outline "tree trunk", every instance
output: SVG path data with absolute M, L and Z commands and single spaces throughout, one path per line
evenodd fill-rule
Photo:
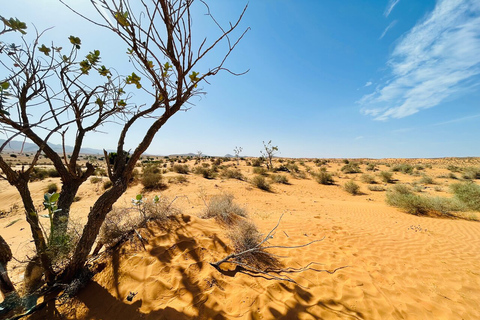
M 102 225 L 108 212 L 110 212 L 114 203 L 119 199 L 126 190 L 128 185 L 128 178 L 124 177 L 119 177 L 114 183 L 112 187 L 99 197 L 91 209 L 88 216 L 88 220 L 83 230 L 83 232 L 75 251 L 71 261 L 65 270 L 61 277 L 64 282 L 68 282 L 74 279 L 74 278 L 83 267 L 91 250 Z
M 0 234 L 0 291 L 5 298 L 9 294 L 16 291 L 8 275 L 7 268 L 7 264 L 12 258 L 12 254 L 11 250 L 9 246 L 6 242 Z
M 62 184 L 62 187 L 58 201 L 57 208 L 60 210 L 53 214 L 53 224 L 51 234 L 54 235 L 65 235 L 67 231 L 68 224 L 69 218 L 70 208 L 74 200 L 79 188 L 84 181 L 77 179 L 65 179 Z

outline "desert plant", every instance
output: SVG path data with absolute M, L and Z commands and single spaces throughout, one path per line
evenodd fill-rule
M 367 164 L 366 169 L 368 171 L 376 171 L 377 169 L 376 165 L 372 163 L 368 163 L 370 164 Z
M 92 184 L 96 184 L 101 182 L 104 180 L 101 177 L 93 176 L 90 179 L 90 183 Z
M 412 165 L 408 164 L 396 164 L 391 170 L 394 172 L 401 172 L 407 174 L 412 174 L 414 169 L 414 168 Z
M 269 170 L 273 169 L 273 165 L 272 160 L 274 156 L 278 151 L 278 146 L 274 146 L 270 143 L 273 142 L 270 140 L 267 144 L 263 141 L 264 150 L 261 151 L 262 156 L 268 160 L 267 165 L 267 169 Z
M 258 188 L 262 190 L 269 191 L 270 191 L 271 187 L 270 186 L 267 182 L 264 176 L 260 175 L 257 175 L 252 178 L 251 183 Z
M 456 198 L 463 203 L 464 203 L 467 208 L 471 210 L 480 211 L 480 186 L 472 182 L 468 182 L 464 183 L 456 183 L 451 185 L 450 187 Z
M 368 185 L 367 189 L 368 188 L 371 192 L 372 191 L 376 192 L 385 191 L 385 188 L 383 186 L 379 185 Z
M 247 215 L 246 210 L 234 203 L 234 196 L 231 194 L 223 194 L 221 195 L 216 195 L 211 198 L 203 214 L 202 218 L 214 218 L 218 221 L 226 224 L 231 225 L 237 221 L 238 217 L 246 217 Z
M 313 174 L 313 176 L 315 179 L 319 184 L 328 185 L 334 184 L 334 180 L 331 173 L 328 173 L 325 168 L 321 168 L 318 172 Z
M 188 181 L 187 177 L 186 177 L 183 175 L 178 175 L 174 177 L 169 177 L 168 182 L 172 184 L 180 184 L 187 183 Z
M 113 186 L 113 184 L 111 180 L 105 180 L 103 184 L 103 189 L 106 190 L 107 190 Z
M 374 184 L 376 183 L 375 178 L 371 175 L 367 174 L 363 174 L 360 178 L 360 179 L 363 183 L 370 184 Z
M 346 164 L 341 168 L 341 171 L 347 174 L 356 173 L 361 173 L 361 170 L 359 164 L 354 162 L 350 162 Z
M 256 174 L 265 176 L 268 175 L 267 169 L 266 169 L 263 167 L 254 167 L 252 171 L 255 175 Z
M 161 169 L 155 164 L 149 164 L 145 166 L 144 165 L 141 181 L 142 184 L 146 190 L 160 190 L 165 188 L 166 186 L 163 181 L 163 176 L 161 172 Z
M 435 184 L 435 182 L 432 177 L 431 177 L 427 175 L 423 175 L 421 179 L 420 178 L 419 183 L 426 184 Z
M 239 169 L 234 169 L 226 168 L 224 169 L 223 169 L 221 173 L 220 172 L 221 177 L 228 179 L 234 179 L 241 180 L 245 180 L 245 178 L 242 173 Z
M 189 173 L 189 169 L 188 165 L 184 164 L 185 165 L 180 164 L 176 164 L 172 166 L 172 171 L 181 174 L 187 174 Z
M 344 190 L 353 195 L 355 195 L 359 194 L 360 186 L 357 184 L 352 180 L 350 180 L 344 184 Z
M 464 179 L 471 180 L 476 179 L 480 179 L 480 168 L 474 167 L 467 167 L 469 168 L 465 168 L 462 176 Z
M 196 174 L 201 175 L 206 179 L 213 179 L 216 177 L 216 173 L 214 168 L 211 168 L 203 166 L 195 166 L 193 172 Z
M 47 194 L 48 193 L 56 193 L 58 191 L 58 187 L 56 183 L 49 183 L 46 189 Z
M 381 171 L 378 175 L 384 183 L 391 183 L 394 181 L 392 180 L 393 174 L 391 172 L 383 171 Z
M 273 183 L 284 184 L 289 184 L 288 177 L 284 175 L 276 174 L 272 174 L 270 177 L 270 178 Z

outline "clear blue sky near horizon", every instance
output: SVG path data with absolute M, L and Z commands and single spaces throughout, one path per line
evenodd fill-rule
M 205 154 L 221 156 L 232 153 L 235 146 L 243 147 L 242 155 L 259 156 L 263 141 L 270 141 L 280 149 L 279 157 L 324 157 L 358 158 L 480 156 L 480 0 L 388 0 L 328 1 L 258 0 L 250 2 L 239 28 L 249 30 L 227 62 L 227 67 L 235 72 L 250 71 L 245 75 L 236 77 L 224 72 L 203 86 L 208 95 L 192 99 L 192 109 L 176 115 L 160 130 L 147 153 L 163 155 L 201 151 Z M 89 50 L 100 49 L 106 65 L 128 65 L 125 47 L 115 36 L 90 24 L 67 10 L 56 0 L 18 0 L 2 4 L 2 17 L 16 17 L 28 23 L 29 32 L 34 30 L 32 23 L 40 30 L 55 26 L 42 37 L 61 46 L 71 34 L 81 36 L 85 55 Z M 223 23 L 235 20 L 245 5 L 246 1 L 208 1 L 213 15 Z M 98 133 L 89 137 L 85 145 L 92 148 L 115 148 L 118 126 L 106 126 L 104 134 Z M 194 35 L 200 38 L 211 37 L 209 27 L 203 25 L 202 11 L 199 16 Z M 70 1 L 75 8 L 97 19 L 88 1 Z M 133 149 L 138 137 L 132 135 L 126 146 Z M 138 103 L 149 103 L 138 93 Z

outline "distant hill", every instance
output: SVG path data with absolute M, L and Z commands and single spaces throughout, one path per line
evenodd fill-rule
M 26 142 L 24 143 L 20 141 L 10 141 L 3 150 L 6 152 L 24 152 L 22 153 L 31 152 L 35 152 L 38 150 L 38 146 L 35 144 Z M 81 148 L 81 153 L 88 154 L 103 154 L 103 150 L 91 148 Z M 62 145 L 58 144 L 53 144 L 49 143 L 49 146 L 55 151 L 59 153 L 63 152 Z M 73 146 L 66 146 L 65 151 L 70 154 L 73 150 Z M 6 141 L 4 139 L 0 139 L 0 144 L 2 144 Z

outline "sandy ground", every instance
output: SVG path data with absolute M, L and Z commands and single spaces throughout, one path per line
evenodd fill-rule
M 360 180 L 361 174 L 344 174 L 339 171 L 343 162 L 328 163 L 328 171 L 340 175 L 334 177 L 336 185 L 320 185 L 308 175 L 306 179 L 296 179 L 287 174 L 290 185 L 274 184 L 271 192 L 259 190 L 246 181 L 217 179 L 209 180 L 193 174 L 186 175 L 188 183 L 171 185 L 160 194 L 171 199 L 178 196 L 174 203 L 182 213 L 165 226 L 153 224 L 139 232 L 149 241 L 144 250 L 135 238 L 106 259 L 103 268 L 77 297 L 64 306 L 56 306 L 65 319 L 480 319 L 480 223 L 475 221 L 427 218 L 410 215 L 385 204 L 385 192 L 372 192 Z M 286 257 L 280 259 L 285 266 L 299 268 L 313 261 L 318 270 L 288 275 L 298 284 L 239 273 L 219 272 L 209 264 L 228 255 L 232 249 L 224 227 L 214 221 L 199 218 L 209 197 L 223 193 L 232 193 L 237 203 L 246 207 L 250 217 L 264 234 L 274 227 L 282 214 L 283 218 L 277 231 L 269 243 L 284 246 L 301 245 L 316 239 L 324 240 L 300 249 L 276 249 L 275 253 Z M 8 213 L 0 222 L 1 234 L 11 246 L 15 256 L 20 260 L 33 254 L 28 225 L 24 220 L 19 199 L 14 189 L 2 180 L 0 186 L 0 210 Z M 412 163 L 430 163 L 434 168 L 422 170 L 435 179 L 437 185 L 425 185 L 423 193 L 449 197 L 448 185 L 456 180 L 442 177 L 448 174 L 447 164 L 478 166 L 478 159 L 415 159 Z M 73 204 L 72 211 L 73 219 L 81 224 L 100 191 L 101 186 L 87 183 L 79 189 L 81 200 Z M 15 262 L 8 265 L 13 282 L 20 285 L 22 281 L 22 263 Z M 142 190 L 138 184 L 128 190 L 117 205 L 129 208 L 131 199 Z M 350 195 L 342 189 L 343 184 L 353 178 L 361 187 L 361 195 Z M 32 183 L 33 194 L 40 204 L 47 181 Z M 395 173 L 396 183 L 413 183 L 422 177 Z M 52 307 L 35 318 L 60 318 Z M 386 159 L 379 161 L 379 170 L 387 170 L 386 163 L 398 163 L 404 160 Z M 252 177 L 252 167 L 241 164 L 240 168 L 247 177 Z M 131 292 L 136 294 L 131 302 L 126 299 Z M 306 166 L 317 169 L 313 163 L 307 161 Z M 333 273 L 325 272 L 345 267 Z M 166 177 L 179 175 L 169 172 Z M 298 165 L 303 172 L 307 167 Z M 154 193 L 146 195 L 153 198 Z

